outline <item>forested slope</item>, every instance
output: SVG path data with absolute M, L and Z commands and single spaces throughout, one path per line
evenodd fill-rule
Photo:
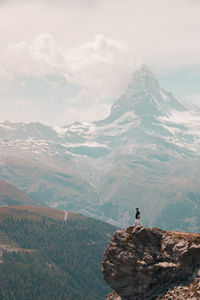
M 108 292 L 108 288 L 103 282 L 101 276 L 101 264 L 102 254 L 108 242 L 110 236 L 116 228 L 108 224 L 92 219 L 70 213 L 68 213 L 66 222 L 64 219 L 64 212 L 48 208 L 8 207 L 0 208 L 0 247 L 3 251 L 0 267 L 0 299 L 21 299 L 84 299 L 82 300 L 104 299 Z

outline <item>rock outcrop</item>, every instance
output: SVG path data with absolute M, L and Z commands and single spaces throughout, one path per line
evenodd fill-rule
M 200 234 L 166 231 L 155 228 L 149 229 L 139 226 L 135 227 L 129 227 L 125 230 L 118 230 L 113 236 L 108 247 L 104 253 L 103 257 L 102 270 L 104 280 L 110 285 L 113 290 L 111 294 L 107 296 L 106 300 L 133 300 L 156 299 L 200 299 Z

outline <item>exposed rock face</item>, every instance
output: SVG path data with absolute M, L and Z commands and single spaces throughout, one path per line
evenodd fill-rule
M 110 243 L 103 256 L 103 266 L 102 271 L 104 280 L 110 285 L 113 290 L 111 294 L 107 296 L 106 300 L 126 300 L 163 299 L 200 299 L 200 235 L 180 232 L 165 231 L 155 228 L 149 229 L 139 226 L 135 227 L 129 227 L 125 230 L 120 230 L 116 232 L 112 238 Z

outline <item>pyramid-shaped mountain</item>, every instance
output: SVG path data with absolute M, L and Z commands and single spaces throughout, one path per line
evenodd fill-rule
M 117 148 L 123 146 L 129 146 L 129 151 L 132 146 L 136 147 L 146 147 L 154 149 L 168 148 L 176 152 L 195 156 L 200 154 L 199 147 L 198 138 L 200 138 L 200 112 L 199 108 L 190 106 L 177 97 L 161 88 L 157 79 L 147 66 L 143 66 L 134 73 L 131 81 L 126 91 L 119 99 L 115 101 L 111 109 L 110 116 L 104 120 L 96 123 L 96 132 L 93 131 L 97 142 L 106 144 L 110 148 Z
M 1 150 L 0 169 L 0 177 L 20 189 L 29 193 L 32 197 L 48 206 L 69 210 L 98 218 L 120 226 L 126 226 L 132 223 L 134 218 L 134 207 L 140 207 L 142 215 L 142 224 L 149 226 L 157 226 L 167 229 L 200 230 L 200 224 L 198 216 L 200 212 L 200 191 L 199 187 L 200 167 L 200 112 L 199 108 L 186 104 L 180 99 L 162 88 L 152 71 L 146 66 L 142 66 L 133 75 L 130 83 L 125 93 L 113 103 L 109 116 L 103 120 L 91 123 L 82 123 L 78 122 L 58 128 L 53 128 L 37 123 L 28 124 L 5 122 L 0 122 L 0 146 Z
M 158 81 L 155 77 L 152 71 L 145 65 L 138 70 L 133 74 L 132 79 L 124 95 L 123 95 L 116 101 L 112 107 L 110 117 L 106 120 L 115 120 L 120 117 L 125 113 L 131 111 L 137 116 L 143 119 L 145 118 L 168 117 L 172 110 L 184 111 L 188 110 L 187 109 L 184 104 L 170 93 L 166 92 L 160 86 Z

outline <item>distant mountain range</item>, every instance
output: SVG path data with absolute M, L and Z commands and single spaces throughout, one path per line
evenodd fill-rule
M 200 211 L 200 189 L 199 185 L 200 169 L 200 108 L 188 104 L 161 88 L 157 79 L 147 66 L 143 66 L 134 73 L 126 92 L 112 106 L 110 115 L 106 119 L 91 123 L 77 123 L 57 128 L 53 128 L 37 123 L 30 124 L 5 122 L 0 122 L 0 147 L 1 151 L 0 164 L 0 177 L 29 194 L 33 198 L 50 206 L 70 210 L 101 219 L 120 226 L 126 226 L 134 222 L 134 208 L 138 206 L 141 210 L 143 224 L 147 226 L 158 226 L 165 229 L 174 229 L 198 231 L 200 227 L 199 215 Z

